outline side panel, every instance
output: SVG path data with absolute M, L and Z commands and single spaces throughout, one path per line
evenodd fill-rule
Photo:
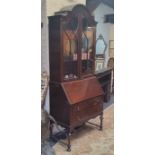
M 59 81 L 60 83 L 61 79 L 61 63 L 60 59 L 61 49 L 60 42 L 61 44 L 61 33 L 59 32 L 61 32 L 60 28 L 61 30 L 60 18 L 61 20 L 60 16 L 55 16 L 57 17 L 51 16 L 53 17 L 49 17 L 49 55 L 50 71 L 50 81 Z
M 60 84 L 50 84 L 50 114 L 55 118 L 57 122 L 67 125 L 69 124 L 70 109 L 70 105 L 68 103 L 67 105 L 67 100 L 63 91 Z

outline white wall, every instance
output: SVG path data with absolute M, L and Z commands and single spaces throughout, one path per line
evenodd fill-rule
M 41 28 L 41 70 L 43 71 L 47 70 L 45 71 L 48 71 L 48 65 L 49 67 L 48 62 L 48 29 L 47 22 L 46 7 L 46 0 L 42 0 L 41 3 L 42 1 L 41 10 L 41 21 L 43 24 L 43 28 Z
M 114 40 L 114 24 L 111 24 L 110 29 L 110 34 L 109 38 L 110 40 Z M 113 48 L 113 53 L 112 51 L 108 54 L 110 54 L 110 57 L 114 57 L 114 50 Z M 112 47 L 114 48 L 114 46 Z
M 110 27 L 110 34 L 109 38 L 110 40 L 114 40 L 114 24 L 111 24 Z
M 96 40 L 101 33 L 102 35 L 103 36 L 105 41 L 106 41 L 107 47 L 106 51 L 105 52 L 105 62 L 104 66 L 106 69 L 107 65 L 107 62 L 109 58 L 109 40 L 112 40 L 113 38 L 114 32 L 113 27 L 114 29 L 113 24 L 108 23 L 104 23 L 104 16 L 108 14 L 114 13 L 114 10 L 106 5 L 105 6 L 102 2 L 93 12 L 94 18 L 95 16 L 95 21 L 97 21 L 98 22 L 96 32 L 97 30 L 96 35 Z
M 46 5 L 46 0 L 41 0 L 41 22 L 43 23 L 43 27 L 41 29 L 41 70 L 42 72 L 45 71 L 49 73 L 49 62 L 48 58 L 49 60 L 48 53 L 48 29 L 47 20 Z M 49 113 L 49 91 L 47 94 L 45 106 L 45 108 Z

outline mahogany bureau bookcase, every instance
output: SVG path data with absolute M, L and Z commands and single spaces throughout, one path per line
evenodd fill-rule
M 71 150 L 70 137 L 70 133 L 77 127 L 88 121 L 88 120 L 97 116 L 100 116 L 100 124 L 99 126 L 102 131 L 103 107 L 103 91 L 95 75 L 95 57 L 96 23 L 85 6 L 81 5 L 77 5 L 62 10 L 58 12 L 53 16 L 48 17 L 49 21 L 49 51 L 50 75 L 50 113 L 56 120 L 59 124 L 66 128 L 68 141 L 67 146 L 67 150 L 70 151 Z

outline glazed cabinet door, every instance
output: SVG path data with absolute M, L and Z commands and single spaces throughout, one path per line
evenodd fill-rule
M 63 71 L 63 81 L 77 80 L 78 79 L 86 77 L 91 76 L 94 74 L 95 66 L 95 41 L 96 31 L 95 26 L 90 23 L 89 19 L 85 17 L 80 15 L 81 16 L 76 15 L 78 16 L 73 16 L 69 18 L 64 19 L 63 21 L 62 28 L 62 40 L 63 48 L 62 46 L 63 52 L 63 61 L 62 65 Z
M 78 19 L 79 18 L 75 17 L 70 20 L 65 22 L 63 25 L 63 58 L 63 77 L 64 81 L 73 80 L 79 79 L 78 78 Z
M 82 27 L 81 31 L 82 29 L 81 36 L 82 40 L 81 45 L 81 76 L 83 77 L 91 75 L 94 73 L 94 55 L 95 51 L 93 50 L 95 50 L 94 46 L 95 36 L 95 28 L 90 26 L 89 25 L 89 20 L 88 22 L 87 18 L 83 18 L 82 21 Z

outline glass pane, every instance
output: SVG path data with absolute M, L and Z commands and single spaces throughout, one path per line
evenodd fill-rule
M 77 64 L 78 66 L 77 59 L 77 50 L 78 42 L 76 34 L 77 25 L 78 27 L 77 20 L 74 18 L 73 18 L 70 23 L 69 23 L 65 25 L 65 29 L 63 35 L 63 41 L 64 57 L 64 66 L 63 64 L 64 72 L 64 80 L 67 81 L 65 80 L 70 80 L 77 79 L 78 77 L 78 68 Z
M 63 47 L 64 51 L 64 61 L 69 61 L 76 60 L 78 59 L 75 59 L 76 54 L 77 56 L 77 40 L 74 33 L 71 31 L 65 31 L 64 34 L 63 38 L 64 42 L 63 41 L 64 45 L 63 44 L 64 48 Z
M 85 29 L 82 34 L 82 48 L 81 52 L 82 52 L 81 56 L 82 62 L 82 74 L 89 74 L 93 72 L 93 34 L 94 36 L 93 31 L 93 29 L 91 28 L 85 28 Z
M 71 49 L 70 48 L 70 41 L 66 34 L 64 34 L 64 58 L 67 59 L 70 54 Z
M 82 36 L 82 52 L 87 52 L 88 46 L 88 39 L 85 33 L 83 33 Z

